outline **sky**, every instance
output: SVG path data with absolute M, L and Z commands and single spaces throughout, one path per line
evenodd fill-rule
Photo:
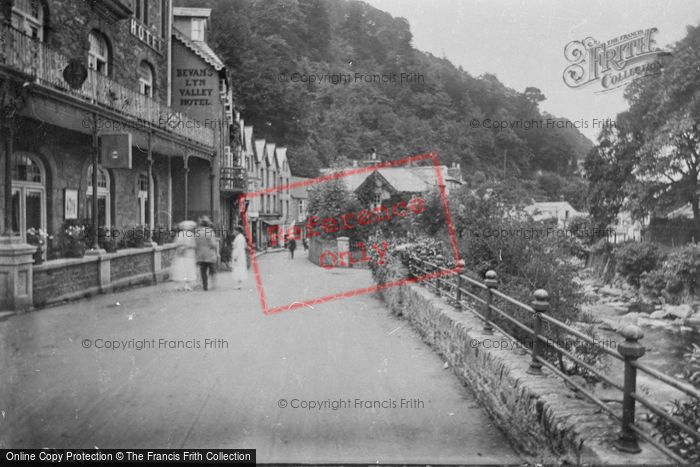
M 564 55 L 564 48 L 569 42 L 590 37 L 605 42 L 621 35 L 654 27 L 658 29 L 654 36 L 657 47 L 666 48 L 687 35 L 686 25 L 700 25 L 700 0 L 672 0 L 660 1 L 638 0 L 364 0 L 369 4 L 394 16 L 406 18 L 410 24 L 415 48 L 446 58 L 474 76 L 492 72 L 507 86 L 521 92 L 528 86 L 538 87 L 547 99 L 539 105 L 541 110 L 579 123 L 581 132 L 595 142 L 602 121 L 613 118 L 628 107 L 621 88 L 601 93 L 602 88 L 598 82 L 579 88 L 570 88 L 562 80 L 563 71 L 569 64 Z

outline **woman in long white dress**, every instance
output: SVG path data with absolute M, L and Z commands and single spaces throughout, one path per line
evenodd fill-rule
M 177 246 L 176 253 L 172 266 L 172 279 L 176 282 L 178 290 L 191 290 L 197 279 L 197 271 L 195 259 L 195 250 L 196 244 L 194 230 L 197 225 L 194 221 L 183 221 L 178 224 L 179 231 L 175 242 Z
M 242 287 L 242 283 L 247 279 L 247 260 L 246 253 L 247 243 L 241 227 L 236 227 L 236 235 L 233 242 L 232 250 L 233 272 L 233 276 L 235 284 L 235 288 L 239 291 Z

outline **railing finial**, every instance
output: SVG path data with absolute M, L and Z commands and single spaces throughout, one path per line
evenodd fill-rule
M 619 344 L 617 349 L 624 359 L 624 379 L 622 412 L 622 424 L 620 436 L 614 444 L 616 448 L 624 452 L 633 453 L 639 453 L 641 450 L 638 444 L 636 433 L 631 429 L 635 421 L 635 400 L 632 394 L 636 392 L 636 368 L 633 364 L 637 359 L 644 355 L 646 349 L 638 341 L 643 337 L 643 333 L 640 328 L 634 325 L 628 325 L 619 332 L 626 340 Z
M 535 312 L 533 331 L 533 342 L 531 363 L 527 371 L 529 374 L 542 375 L 542 364 L 539 360 L 542 353 L 542 342 L 540 339 L 542 332 L 542 314 L 548 311 L 549 307 L 549 301 L 550 297 L 547 291 L 543 289 L 537 289 L 533 295 L 532 307 Z
M 487 293 L 486 297 L 484 314 L 485 320 L 483 332 L 487 334 L 493 334 L 492 316 L 493 290 L 497 288 L 497 273 L 493 270 L 488 270 L 485 274 L 485 278 L 484 282 L 487 287 Z

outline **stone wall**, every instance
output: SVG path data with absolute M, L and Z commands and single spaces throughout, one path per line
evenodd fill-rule
M 42 306 L 52 302 L 57 297 L 79 295 L 88 296 L 98 293 L 100 284 L 99 277 L 99 261 L 97 257 L 77 259 L 61 259 L 50 262 L 52 267 L 34 266 L 33 271 L 33 298 L 34 306 Z
M 337 241 L 334 239 L 329 240 L 321 239 L 317 236 L 310 238 L 309 241 L 309 250 L 308 259 L 313 263 L 320 266 L 320 257 L 324 251 L 337 251 Z
M 88 296 L 138 284 L 148 284 L 167 279 L 176 247 L 173 243 L 168 245 L 137 249 L 120 250 L 114 253 L 73 259 L 62 259 L 50 261 L 33 267 L 33 306 L 39 307 Z
M 350 250 L 350 254 L 355 261 L 351 265 L 347 259 L 337 259 L 338 247 L 338 243 L 337 239 L 320 239 L 317 235 L 309 240 L 309 250 L 308 259 L 313 263 L 320 266 L 321 255 L 326 251 L 334 253 L 331 255 L 327 255 L 324 259 L 324 264 L 330 268 L 334 260 L 337 262 L 331 267 L 350 267 L 354 269 L 370 269 L 370 262 L 358 260 L 364 256 L 360 250 Z
M 153 252 L 149 249 L 135 249 L 126 251 L 127 254 L 113 257 L 111 261 L 111 280 L 116 281 L 127 278 L 152 275 L 153 267 Z
M 527 374 L 530 357 L 509 350 L 487 349 L 473 343 L 486 340 L 510 340 L 496 331 L 493 335 L 483 334 L 483 322 L 467 310 L 460 312 L 420 285 L 411 284 L 384 289 L 381 293 L 388 307 L 395 313 L 408 319 L 422 338 L 444 357 L 455 373 L 474 393 L 482 406 L 518 449 L 538 462 L 557 463 L 607 463 L 620 464 L 632 462 L 668 463 L 668 459 L 648 447 L 642 454 L 624 455 L 612 449 L 612 443 L 619 435 L 619 424 L 604 414 L 592 403 L 579 397 L 560 380 L 545 369 L 542 376 Z

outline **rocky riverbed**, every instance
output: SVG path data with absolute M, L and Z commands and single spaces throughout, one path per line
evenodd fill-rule
M 613 285 L 602 284 L 594 279 L 586 278 L 581 281 L 588 302 L 582 307 L 591 317 L 594 324 L 594 334 L 599 341 L 619 343 L 624 340 L 619 334 L 620 330 L 631 324 L 641 327 L 644 336 L 640 342 L 646 349 L 646 354 L 639 360 L 650 366 L 671 376 L 681 377 L 683 356 L 691 347 L 691 343 L 700 344 L 700 301 L 677 305 L 651 301 L 641 296 L 633 287 L 618 282 Z M 638 381 L 643 392 L 654 395 L 656 401 L 669 403 L 675 399 L 684 399 L 683 394 L 640 372 Z M 618 379 L 623 369 L 622 362 L 610 361 L 610 365 L 606 373 L 614 379 Z

